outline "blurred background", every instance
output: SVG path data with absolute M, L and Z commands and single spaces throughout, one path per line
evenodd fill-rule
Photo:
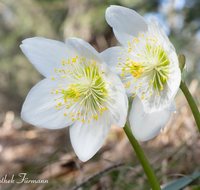
M 187 76 L 186 82 L 198 106 L 200 101 L 199 75 L 200 71 L 200 0 L 194 0 L 71 0 L 0 0 L 0 179 L 7 174 L 9 179 L 14 173 L 17 180 L 19 173 L 27 173 L 27 179 L 49 179 L 49 184 L 0 184 L 0 190 L 13 189 L 27 190 L 60 189 L 69 189 L 96 173 L 102 171 L 96 177 L 80 187 L 79 190 L 113 190 L 141 190 L 150 189 L 150 186 L 134 152 L 122 130 L 113 126 L 102 148 L 92 159 L 85 163 L 77 159 L 72 149 L 67 128 L 59 130 L 50 130 L 38 128 L 22 121 L 20 117 L 21 108 L 26 96 L 31 88 L 43 78 L 21 51 L 19 46 L 24 39 L 37 36 L 62 41 L 69 37 L 78 37 L 88 41 L 99 53 L 111 46 L 119 45 L 105 19 L 105 11 L 108 6 L 113 4 L 128 7 L 135 10 L 149 21 L 151 17 L 156 18 L 162 25 L 178 53 L 182 53 L 186 56 Z M 192 114 L 183 94 L 180 90 L 176 97 L 177 113 L 172 116 L 164 131 L 160 132 L 158 136 L 149 141 L 140 143 L 160 183 L 165 184 L 182 176 L 191 174 L 200 171 L 200 137 Z M 196 181 L 184 189 L 200 189 L 200 182 Z

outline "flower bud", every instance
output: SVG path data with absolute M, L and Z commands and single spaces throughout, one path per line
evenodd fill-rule
M 185 65 L 185 56 L 182 54 L 178 54 L 179 66 L 179 67 L 181 71 L 181 74 Z

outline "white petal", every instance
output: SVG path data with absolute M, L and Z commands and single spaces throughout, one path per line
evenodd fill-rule
M 171 42 L 170 43 L 169 39 L 160 23 L 159 23 L 153 18 L 151 18 L 151 24 L 149 24 L 151 32 L 158 37 L 159 41 L 163 40 L 162 41 L 162 45 L 163 43 L 165 44 L 169 47 L 175 51 L 175 49 Z
M 67 44 L 71 47 L 75 49 L 80 46 L 78 45 L 81 44 L 88 49 L 94 54 L 98 57 L 100 57 L 100 54 L 87 42 L 82 39 L 74 37 L 70 37 L 72 38 L 67 38 L 66 40 L 66 44 Z M 76 44 L 77 43 L 79 44 Z
M 128 101 L 123 83 L 121 81 L 117 75 L 110 71 L 106 73 L 107 77 L 107 79 L 112 86 L 110 87 L 112 91 L 112 94 L 111 94 L 114 100 L 111 104 L 112 104 L 113 116 L 112 123 L 120 127 L 124 127 L 126 121 L 128 106 Z
M 170 105 L 169 107 L 169 111 L 176 113 L 177 112 L 176 108 L 175 101 L 173 100 Z
M 106 19 L 108 23 L 111 27 L 113 27 L 115 35 L 116 35 L 118 41 L 122 44 L 127 43 L 127 38 L 123 35 L 128 35 L 137 37 L 140 32 L 146 32 L 148 28 L 148 24 L 146 20 L 137 13 L 131 9 L 119 6 L 114 6 L 112 5 L 111 7 L 107 8 L 106 13 Z M 119 32 L 120 34 L 118 35 L 117 33 Z M 129 39 L 130 40 L 133 38 Z
M 57 68 L 61 68 L 62 66 L 62 61 L 64 60 L 71 59 L 75 56 L 75 52 L 65 44 L 61 42 L 53 40 L 37 37 L 33 37 L 35 38 L 29 38 L 25 40 L 23 40 L 21 45 L 20 46 L 21 49 L 26 56 L 39 72 L 46 77 L 55 75 L 54 69 Z
M 164 109 L 161 111 L 150 113 L 146 113 L 145 115 L 144 110 L 141 101 L 138 97 L 135 97 L 133 101 L 133 102 L 129 118 L 132 132 L 136 139 L 142 141 L 146 141 L 154 137 L 159 133 L 162 128 L 163 130 L 165 126 L 169 120 L 171 115 L 171 111 L 167 110 L 169 109 Z
M 76 153 L 80 160 L 84 162 L 90 159 L 101 147 L 103 143 L 109 132 L 111 125 L 111 121 L 103 120 L 97 119 L 99 120 L 93 120 L 89 123 L 84 123 L 80 120 L 75 123 L 71 126 L 70 127 L 70 137 L 72 145 Z
M 76 38 L 67 38 L 66 40 L 66 44 L 70 46 L 72 48 L 79 53 L 79 55 L 94 61 L 99 62 L 101 63 L 102 61 L 100 57 L 100 54 L 88 43 L 83 40 Z
M 113 47 L 109 48 L 104 51 L 100 53 L 101 57 L 107 64 L 111 70 L 119 76 L 120 76 L 121 72 L 121 68 L 116 66 L 118 65 L 118 63 L 127 58 L 129 55 L 128 53 L 123 51 L 123 49 L 125 48 L 117 46 L 119 47 Z M 121 59 L 118 58 L 121 57 Z M 124 54 L 119 54 L 122 53 Z
M 70 118 L 66 117 L 63 115 L 66 111 L 65 106 L 63 107 L 58 111 L 56 107 L 55 108 L 56 103 L 53 99 L 57 99 L 61 96 L 58 94 L 51 94 L 51 92 L 53 88 L 57 88 L 60 83 L 59 84 L 55 81 L 48 78 L 45 79 L 41 81 L 33 87 L 27 96 L 22 108 L 21 115 L 22 119 L 27 122 L 33 125 L 44 128 L 53 129 L 57 129 L 69 126 L 73 123 Z

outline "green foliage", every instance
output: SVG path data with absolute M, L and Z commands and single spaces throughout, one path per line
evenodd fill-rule
M 196 173 L 198 174 L 194 174 L 187 176 L 189 177 L 183 177 L 179 179 L 174 182 L 171 182 L 170 184 L 163 188 L 163 190 L 179 190 L 185 187 L 191 183 L 192 182 L 196 180 L 200 177 L 200 173 Z

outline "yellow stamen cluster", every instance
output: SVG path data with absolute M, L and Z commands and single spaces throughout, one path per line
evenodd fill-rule
M 127 56 L 127 53 L 121 52 L 122 57 L 119 57 L 119 62 L 117 66 L 121 68 L 121 73 L 122 81 L 126 79 L 129 82 L 124 82 L 125 88 L 131 88 L 132 84 L 134 85 L 133 89 L 135 89 L 135 94 L 139 90 L 141 93 L 141 100 L 148 100 L 151 96 L 159 97 L 159 95 L 164 88 L 167 78 L 168 80 L 168 75 L 170 71 L 169 68 L 170 63 L 165 51 L 159 43 L 158 39 L 154 33 L 151 38 L 145 38 L 146 34 L 138 34 L 138 38 L 134 38 L 132 41 L 128 41 L 128 49 L 124 49 L 123 51 L 128 52 L 130 56 Z M 144 93 L 148 91 L 150 92 L 150 96 Z M 134 93 L 132 97 L 136 97 Z
M 59 101 L 55 106 L 58 111 L 60 111 L 66 109 L 66 112 L 63 113 L 63 116 L 71 118 L 72 121 L 81 120 L 84 124 L 87 119 L 87 123 L 90 123 L 91 119 L 96 120 L 104 113 L 102 112 L 108 109 L 106 105 L 106 99 L 109 99 L 109 90 L 108 86 L 109 84 L 103 76 L 105 72 L 99 70 L 98 65 L 96 65 L 96 61 L 87 60 L 86 58 L 77 56 L 71 59 L 69 59 L 66 61 L 62 60 L 63 69 L 55 69 L 55 72 L 58 78 L 52 76 L 51 79 L 56 81 L 58 80 L 60 84 L 57 89 L 52 89 L 51 94 L 55 94 L 57 97 L 53 101 Z M 69 82 L 69 81 L 73 81 L 70 84 L 66 86 Z

